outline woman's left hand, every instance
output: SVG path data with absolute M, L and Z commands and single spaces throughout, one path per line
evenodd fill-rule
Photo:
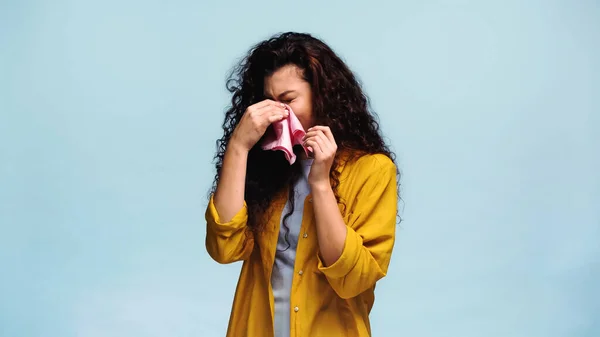
M 315 126 L 306 130 L 308 131 L 303 139 L 305 146 L 312 150 L 312 154 L 314 159 L 308 179 L 309 184 L 313 187 L 331 187 L 330 182 L 329 175 L 335 156 L 337 149 L 337 145 L 329 127 L 323 126 Z

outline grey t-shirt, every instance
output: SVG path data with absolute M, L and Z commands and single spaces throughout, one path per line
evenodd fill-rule
M 301 160 L 303 174 L 294 185 L 294 210 L 287 220 L 287 225 L 289 229 L 286 243 L 285 236 L 286 232 L 283 226 L 283 216 L 287 214 L 290 206 L 288 200 L 282 213 L 280 224 L 280 229 L 271 280 L 274 298 L 274 319 L 275 337 L 290 337 L 290 297 L 292 281 L 294 276 L 294 267 L 297 243 L 302 221 L 305 199 L 311 191 L 308 182 L 308 176 L 312 163 L 312 159 Z

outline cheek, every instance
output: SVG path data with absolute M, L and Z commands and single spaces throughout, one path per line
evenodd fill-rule
M 293 102 L 290 105 L 305 130 L 313 126 L 314 126 L 314 120 L 312 112 L 312 107 L 309 105 L 302 105 L 298 104 L 294 105 Z
M 291 102 L 289 105 L 293 110 L 296 115 L 299 119 L 304 119 L 308 121 L 308 120 L 312 119 L 312 107 L 311 105 L 304 102 Z

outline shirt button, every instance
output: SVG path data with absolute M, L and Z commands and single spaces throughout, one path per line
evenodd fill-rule
M 299 311 L 299 307 L 295 306 L 297 307 L 294 307 L 294 311 L 297 312 Z
M 303 238 L 307 238 L 308 236 L 307 232 L 306 234 L 305 232 L 303 235 Z
M 301 270 L 297 273 L 300 275 L 303 275 L 303 270 Z

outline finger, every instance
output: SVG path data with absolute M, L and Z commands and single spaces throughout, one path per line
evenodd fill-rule
M 286 108 L 276 105 L 271 105 L 264 107 L 257 111 L 257 116 L 263 116 L 268 117 L 272 115 L 280 114 L 287 117 L 289 113 Z
M 318 142 L 323 150 L 333 150 L 333 145 L 331 142 L 324 133 L 325 132 L 319 131 L 318 132 L 316 138 Z
M 323 126 L 315 126 L 308 129 L 309 133 L 314 132 L 322 132 L 327 138 L 331 143 L 335 144 L 335 139 L 329 127 Z
M 306 147 L 309 148 L 312 153 L 313 157 L 315 157 L 315 159 L 319 159 L 323 153 L 318 143 L 312 138 L 308 140 L 304 143 L 305 148 Z
M 272 114 L 274 115 L 269 115 L 267 119 L 269 125 L 275 122 L 283 120 L 285 117 L 284 115 L 280 114 Z
M 265 104 L 258 107 L 257 106 L 258 111 L 260 111 L 271 108 L 272 107 L 276 107 L 284 109 L 286 108 L 284 104 L 279 102 L 271 101 L 273 100 L 268 100 Z
M 305 138 L 314 137 L 318 136 L 320 134 L 325 135 L 323 131 L 311 129 L 308 129 L 312 131 L 307 131 L 305 134 Z
M 260 109 L 267 106 L 275 104 L 279 104 L 278 103 L 270 99 L 266 99 L 264 100 L 254 104 L 251 106 L 249 106 L 256 109 Z
M 325 136 L 323 135 L 320 136 L 318 135 L 313 138 L 315 142 L 319 145 L 319 149 L 320 149 L 322 155 L 325 155 L 329 153 L 330 151 L 330 149 L 327 143 L 328 143 Z
M 321 153 L 325 153 L 328 152 L 328 148 L 326 144 L 323 140 L 323 139 L 317 136 L 313 137 L 311 137 L 306 140 L 305 143 L 308 144 L 313 144 L 313 143 L 317 145 L 315 149 L 319 152 Z
M 334 150 L 335 148 L 335 144 L 332 144 L 330 140 L 324 133 L 325 132 L 318 130 L 320 131 L 311 131 L 307 133 L 306 134 L 304 138 L 304 139 L 313 138 L 319 139 L 322 143 L 321 144 L 323 148 L 323 149 L 327 149 Z
M 332 133 L 330 128 L 326 126 L 315 126 L 313 127 L 308 129 L 308 131 L 314 131 L 312 130 L 318 131 L 322 131 L 332 144 L 337 145 L 335 141 L 335 139 Z

